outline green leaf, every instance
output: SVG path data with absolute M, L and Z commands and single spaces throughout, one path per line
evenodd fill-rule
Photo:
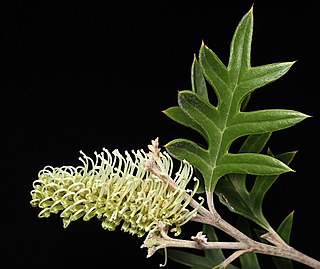
M 225 132 L 225 136 L 232 141 L 241 136 L 252 134 L 259 134 L 279 130 L 290 127 L 298 123 L 308 117 L 308 116 L 302 113 L 293 110 L 275 109 L 271 110 L 263 110 L 251 112 L 241 112 L 234 116 L 233 120 L 230 120 L 229 127 Z
M 239 153 L 260 153 L 265 146 L 267 142 L 271 136 L 272 133 L 271 132 L 269 133 L 265 133 L 261 134 L 253 135 L 248 136 L 242 145 L 239 151 Z
M 292 227 L 293 220 L 293 216 L 294 212 L 292 212 L 286 217 L 280 225 L 278 229 L 277 228 L 277 233 L 281 236 L 284 241 L 289 244 L 290 242 L 290 238 Z M 292 261 L 288 259 L 277 257 L 272 257 L 273 261 L 275 264 L 277 269 L 294 269 Z
M 244 111 L 248 104 L 251 97 L 251 94 L 248 94 L 244 99 L 241 104 L 241 109 L 239 110 Z
M 250 193 L 251 202 L 254 207 L 256 211 L 261 211 L 262 214 L 262 206 L 263 200 L 267 191 L 269 190 L 272 185 L 278 177 L 279 176 L 258 176 L 255 181 L 254 185 Z M 293 159 L 296 153 L 296 151 L 291 151 L 293 152 L 289 152 L 277 155 L 276 158 L 282 161 L 287 164 L 291 164 L 290 163 Z
M 198 132 L 207 140 L 206 134 L 205 133 L 201 125 L 198 124 L 193 120 L 186 114 L 183 111 L 179 106 L 174 106 L 172 107 L 167 109 L 163 111 L 165 115 L 166 115 L 177 122 Z
M 285 172 L 292 171 L 288 166 L 279 160 L 270 156 L 260 154 L 248 153 L 242 153 L 234 154 L 228 153 L 222 157 L 220 162 L 217 166 L 214 172 L 217 173 L 219 178 L 229 173 L 240 173 L 244 174 L 265 175 L 276 175 Z
M 230 49 L 230 54 L 228 67 L 231 72 L 230 75 L 233 77 L 238 78 L 243 71 L 247 71 L 250 67 L 250 61 L 251 47 L 253 27 L 253 6 L 247 14 L 243 17 L 238 25 L 234 35 L 233 36 Z M 232 80 L 237 83 L 237 78 Z
M 291 231 L 293 222 L 293 218 L 294 212 L 291 212 L 283 221 L 280 225 L 277 230 L 277 232 L 282 238 L 285 242 L 289 244 L 290 242 Z
M 243 111 L 253 91 L 282 77 L 292 66 L 294 62 L 284 62 L 268 64 L 251 68 L 250 58 L 253 27 L 253 8 L 241 19 L 236 29 L 231 42 L 228 66 L 226 66 L 213 51 L 202 43 L 199 53 L 199 62 L 194 58 L 191 70 L 192 91 L 179 91 L 178 96 L 178 107 L 169 108 L 164 113 L 179 123 L 191 128 L 201 134 L 205 139 L 207 145 L 201 146 L 191 140 L 183 139 L 177 139 L 170 142 L 166 145 L 167 151 L 174 157 L 181 160 L 185 159 L 199 170 L 202 175 L 206 191 L 210 192 L 214 191 L 219 180 L 224 176 L 230 174 L 251 174 L 259 176 L 276 176 L 286 172 L 293 171 L 282 160 L 253 150 L 246 150 L 251 144 L 252 135 L 256 135 L 261 141 L 256 140 L 257 146 L 268 138 L 271 132 L 288 128 L 300 122 L 309 116 L 293 110 L 281 109 L 272 109 L 247 112 Z M 228 151 L 235 140 L 245 136 L 251 136 L 239 153 L 235 154 Z M 206 80 L 213 89 L 217 97 L 217 104 L 213 105 L 209 100 Z
M 219 197 L 220 201 L 232 211 L 245 217 L 253 221 L 259 225 L 267 230 L 270 226 L 268 222 L 264 216 L 262 209 L 262 204 L 266 193 L 278 177 L 278 175 L 262 176 L 256 176 L 252 189 L 249 192 L 246 186 L 246 176 L 241 174 L 231 174 L 226 176 L 221 180 L 219 182 L 216 188 L 216 192 Z M 295 156 L 296 152 L 288 152 L 279 155 L 274 158 L 271 157 L 269 158 L 281 160 L 284 163 L 289 164 Z M 254 149 L 261 149 L 260 145 Z M 259 137 L 255 137 L 255 140 L 259 140 Z
M 241 83 L 239 85 L 240 90 L 239 91 L 239 98 L 242 98 L 254 90 L 266 85 L 276 80 L 285 74 L 291 67 L 295 62 L 285 62 L 283 63 L 277 63 L 271 64 L 255 67 L 253 67 L 246 72 L 241 79 Z
M 208 101 L 209 101 L 207 89 L 206 84 L 205 78 L 204 80 L 202 69 L 197 60 L 195 56 L 192 64 L 191 73 L 191 78 L 192 90 L 205 100 Z
M 192 90 L 205 100 L 209 102 L 206 84 L 203 74 L 202 69 L 197 60 L 195 56 L 192 64 L 191 73 Z M 203 130 L 202 126 L 197 124 L 197 123 L 184 113 L 182 109 L 178 106 L 175 106 L 170 108 L 163 111 L 166 115 L 177 122 L 198 132 L 207 139 L 206 135 Z
M 187 115 L 198 124 L 202 127 L 204 131 L 210 140 L 210 142 L 218 136 L 215 132 L 219 132 L 222 124 L 220 120 L 220 116 L 217 109 L 212 105 L 208 102 L 201 98 L 196 93 L 189 91 L 180 91 L 178 95 L 178 104 Z
M 209 156 L 208 151 L 204 149 L 197 144 L 193 142 L 186 139 L 177 139 L 170 142 L 166 145 L 166 148 L 170 148 L 170 152 L 175 152 L 175 155 L 178 159 L 183 160 L 185 159 L 189 161 L 191 165 L 195 166 L 204 176 L 208 174 L 210 171 Z
M 219 101 L 225 96 L 229 94 L 229 77 L 227 68 L 213 51 L 206 47 L 204 43 L 203 43 L 200 49 L 200 53 L 199 54 L 201 67 L 202 65 L 203 72 L 207 80 L 214 89 Z

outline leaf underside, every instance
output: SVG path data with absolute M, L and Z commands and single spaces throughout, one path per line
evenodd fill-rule
M 166 144 L 166 150 L 174 157 L 180 160 L 186 160 L 194 166 L 202 175 L 206 191 L 210 192 L 214 191 L 219 179 L 229 174 L 251 174 L 259 176 L 273 176 L 292 171 L 286 163 L 275 157 L 255 152 L 245 151 L 234 153 L 229 152 L 230 147 L 235 140 L 241 137 L 267 134 L 293 126 L 309 116 L 293 110 L 281 109 L 272 109 L 247 112 L 243 110 L 252 92 L 282 77 L 290 68 L 294 62 L 285 62 L 269 64 L 255 67 L 251 67 L 250 63 L 251 45 L 253 26 L 253 8 L 242 18 L 236 29 L 231 43 L 229 61 L 227 67 L 213 51 L 202 43 L 198 56 L 199 62 L 195 56 L 191 70 L 192 91 L 183 90 L 178 93 L 178 105 L 167 109 L 164 112 L 167 116 L 179 123 L 196 131 L 203 136 L 207 144 L 204 146 L 188 139 L 181 138 L 173 140 Z M 207 84 L 212 88 L 217 98 L 217 106 L 210 103 Z

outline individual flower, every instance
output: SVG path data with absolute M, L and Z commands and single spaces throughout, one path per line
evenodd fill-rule
M 180 169 L 173 175 L 173 161 L 168 153 L 158 151 L 158 141 L 154 139 L 149 154 L 142 150 L 127 152 L 123 156 L 117 149 L 110 153 L 106 148 L 99 154 L 95 153 L 95 160 L 81 152 L 82 156 L 78 159 L 83 163 L 77 167 L 68 166 L 56 167 L 47 166 L 39 172 L 38 179 L 33 182 L 31 205 L 42 209 L 38 216 L 42 218 L 59 213 L 63 221 L 63 226 L 67 227 L 71 222 L 81 218 L 86 221 L 95 217 L 102 221 L 102 228 L 112 231 L 120 225 L 122 230 L 140 237 L 149 232 L 156 232 L 159 222 L 163 223 L 177 236 L 181 231 L 181 226 L 197 215 L 197 208 L 189 208 L 189 203 L 198 188 L 198 180 L 191 191 L 186 187 L 193 176 L 192 166 L 186 161 L 180 163 Z M 151 154 L 155 154 L 156 166 L 161 168 L 161 175 L 166 175 L 167 181 L 156 175 L 146 168 L 153 160 Z

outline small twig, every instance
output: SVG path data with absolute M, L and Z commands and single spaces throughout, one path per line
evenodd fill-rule
M 262 238 L 277 246 L 288 247 L 287 243 L 270 227 L 269 226 L 268 232 L 260 236 Z

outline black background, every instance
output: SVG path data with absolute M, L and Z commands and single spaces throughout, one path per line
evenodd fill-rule
M 102 229 L 99 222 L 73 222 L 67 229 L 63 229 L 61 220 L 57 215 L 44 220 L 37 217 L 39 210 L 30 206 L 30 190 L 39 170 L 46 166 L 78 165 L 79 149 L 90 155 L 105 148 L 118 150 L 146 148 L 150 140 L 159 137 L 161 146 L 178 136 L 198 140 L 198 135 L 167 118 L 161 111 L 176 104 L 178 90 L 191 89 L 190 69 L 194 54 L 198 53 L 202 40 L 227 64 L 230 42 L 234 31 L 241 18 L 251 8 L 253 1 L 191 1 L 178 3 L 171 1 L 127 2 L 65 1 L 11 1 L 2 3 L 0 11 L 1 43 L 1 81 L 2 103 L 1 107 L 3 152 L 1 187 L 2 201 L 1 208 L 1 220 L 3 224 L 2 254 L 9 268 L 102 268 L 132 266 L 140 268 L 157 268 L 164 258 L 158 254 L 146 260 L 146 250 L 139 248 L 143 240 L 120 231 L 108 232 Z M 317 65 L 319 61 L 319 26 L 320 6 L 318 1 L 304 1 L 292 2 L 254 1 L 254 32 L 252 50 L 252 66 L 281 61 L 297 61 L 289 72 L 280 80 L 257 91 L 252 98 L 249 109 L 275 108 L 286 108 L 300 111 L 313 116 L 294 127 L 274 134 L 269 145 L 274 153 L 295 150 L 300 150 L 290 166 L 297 172 L 282 175 L 266 196 L 264 212 L 271 224 L 276 228 L 285 216 L 295 210 L 291 245 L 314 258 L 320 259 L 319 234 L 318 164 L 317 160 L 319 128 L 319 73 Z M 166 268 L 179 268 L 179 264 L 170 261 Z M 228 220 L 233 221 L 233 216 L 221 207 Z M 298 264 L 295 268 L 308 268 Z

